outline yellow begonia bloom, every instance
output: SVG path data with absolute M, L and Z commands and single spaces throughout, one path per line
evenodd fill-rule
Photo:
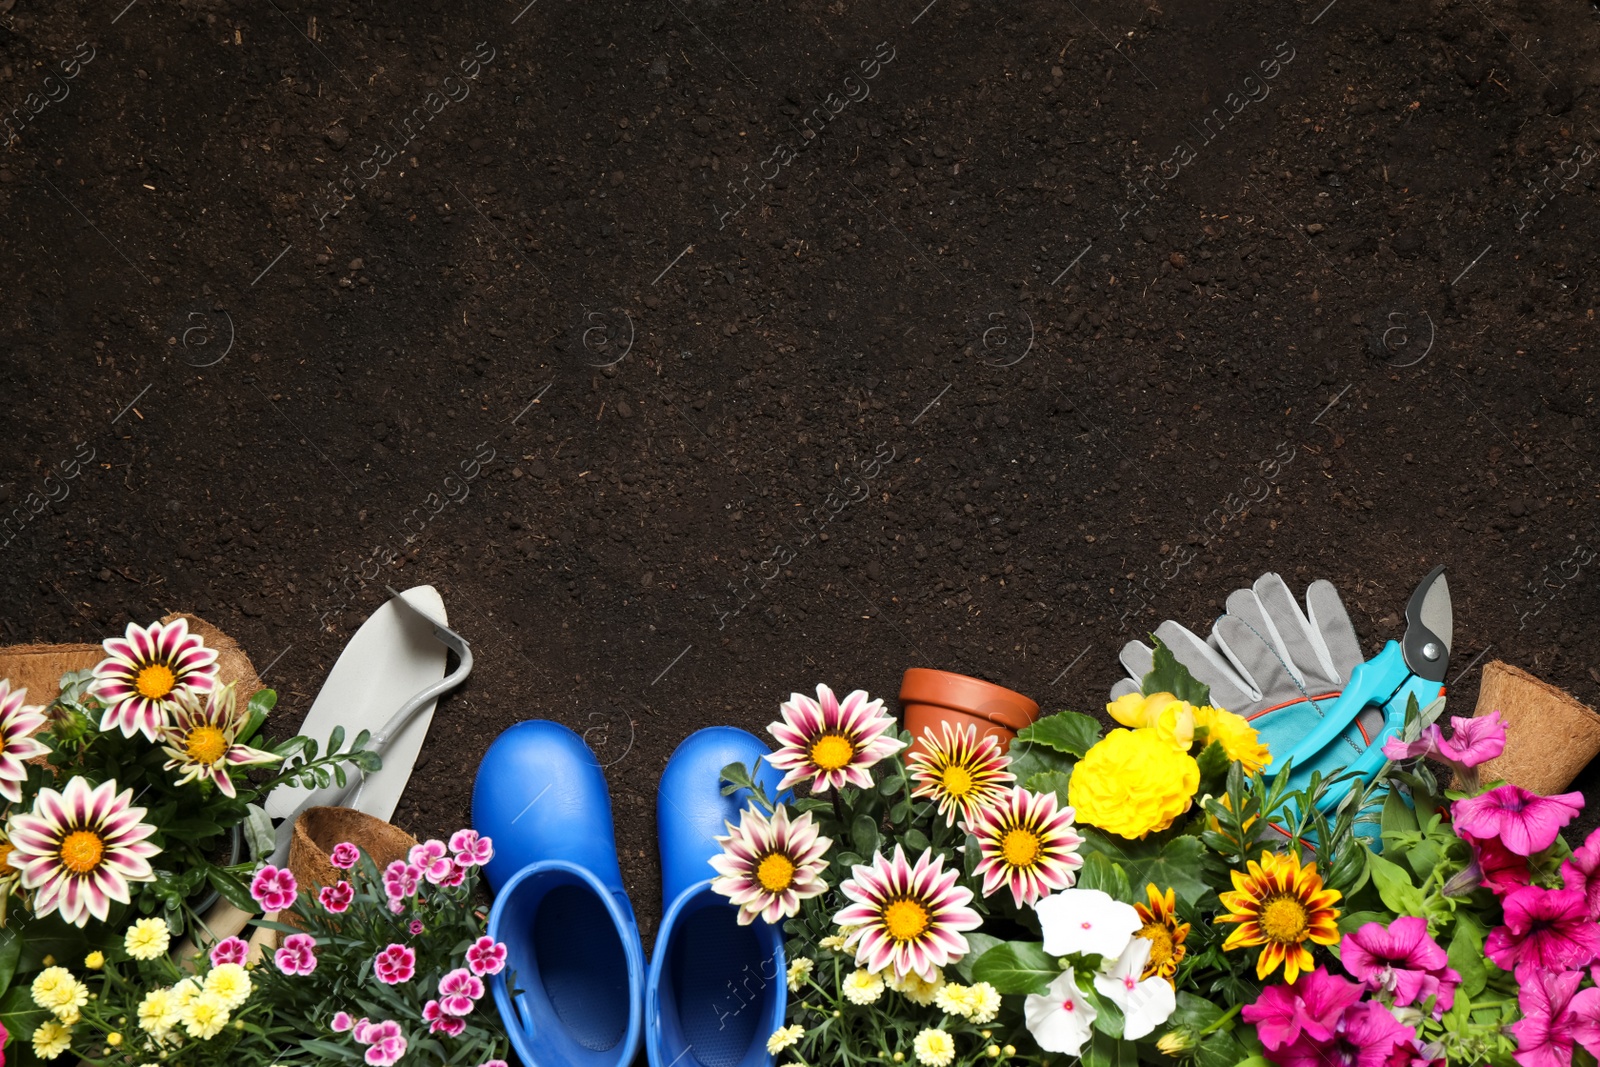
M 1135 693 L 1125 695 L 1107 705 L 1108 713 L 1119 723 L 1133 729 L 1151 729 L 1179 750 L 1187 753 L 1193 742 L 1196 723 L 1196 710 L 1193 705 L 1167 692 L 1159 692 L 1146 696 Z
M 1257 732 L 1244 717 L 1219 708 L 1204 706 L 1195 710 L 1195 729 L 1205 732 L 1206 743 L 1219 742 L 1230 760 L 1241 762 L 1244 773 L 1252 774 L 1269 765 L 1272 759 L 1268 746 L 1260 740 Z
M 1076 811 L 1076 820 L 1128 838 L 1141 838 L 1150 833 L 1167 829 L 1176 818 L 1189 810 L 1200 781 L 1197 761 L 1152 729 L 1113 730 L 1093 746 L 1075 767 L 1069 786 L 1068 802 Z

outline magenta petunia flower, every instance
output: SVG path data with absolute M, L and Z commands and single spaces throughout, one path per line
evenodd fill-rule
M 1565 888 L 1581 892 L 1584 896 L 1591 920 L 1600 920 L 1600 828 L 1590 834 L 1584 845 L 1574 851 L 1570 859 L 1562 863 L 1561 872 Z
M 1445 888 L 1448 895 L 1462 895 L 1478 885 L 1488 888 L 1499 898 L 1516 889 L 1531 884 L 1531 874 L 1527 857 L 1511 853 L 1498 837 L 1479 838 L 1458 829 L 1456 834 L 1472 848 L 1472 861 L 1466 869 L 1452 878 Z
M 1510 971 L 1523 966 L 1532 966 L 1542 970 L 1565 970 L 1585 966 L 1600 956 L 1600 927 L 1589 919 L 1586 901 L 1582 893 L 1573 889 L 1552 890 L 1531 886 L 1512 891 L 1503 899 L 1504 925 L 1491 931 L 1486 941 L 1484 952 L 1501 969 Z
M 217 943 L 210 951 L 209 958 L 213 966 L 221 966 L 225 964 L 244 964 L 249 954 L 249 946 L 245 941 L 236 936 L 230 936 Z
M 1460 983 L 1461 975 L 1448 966 L 1447 952 L 1428 935 L 1426 920 L 1411 915 L 1395 919 L 1387 928 L 1378 922 L 1367 923 L 1341 942 L 1341 963 L 1347 972 L 1370 989 L 1392 993 L 1395 1006 L 1424 1005 L 1430 997 L 1435 997 L 1434 1014 L 1441 1015 L 1453 1006 L 1455 989 Z
M 1255 1026 L 1258 1036 L 1270 1052 L 1300 1041 L 1302 1034 L 1314 1042 L 1330 1042 L 1345 1011 L 1362 997 L 1362 986 L 1331 974 L 1320 965 L 1314 971 L 1302 972 L 1295 982 L 1267 986 L 1255 1002 L 1244 1006 L 1241 1014 L 1245 1020 Z
M 1416 1033 L 1412 1028 L 1401 1023 L 1381 1004 L 1365 1001 L 1348 1007 L 1339 1020 L 1331 1037 L 1322 1042 L 1303 1031 L 1298 1040 L 1277 1050 L 1272 1059 L 1282 1067 L 1328 1067 L 1333 1063 L 1345 1067 L 1389 1067 L 1396 1062 L 1410 1063 L 1409 1047 L 1415 1047 Z
M 1432 728 L 1437 739 L 1438 753 L 1447 761 L 1469 769 L 1502 755 L 1506 740 L 1506 726 L 1498 710 L 1492 710 L 1487 715 L 1472 717 L 1451 716 L 1452 738 L 1445 739 L 1436 724 Z
M 1590 1053 L 1600 1059 L 1600 987 L 1591 986 L 1578 992 L 1572 999 L 1569 1006 L 1569 1015 L 1572 1037 Z
M 768 730 L 781 746 L 766 760 L 773 767 L 787 772 L 776 787 L 781 791 L 805 781 L 813 792 L 850 785 L 865 789 L 873 786 L 869 769 L 879 761 L 900 751 L 905 745 L 895 737 L 895 720 L 883 712 L 883 700 L 871 700 L 864 690 L 854 690 L 840 701 L 828 686 L 818 684 L 816 700 L 796 692 L 780 708 L 782 720 L 769 724 Z
M 415 975 L 416 953 L 411 947 L 392 943 L 376 955 L 374 962 L 374 975 L 379 981 L 391 986 L 407 982 Z
M 1518 1047 L 1515 1058 L 1522 1067 L 1571 1067 L 1574 1041 L 1573 1020 L 1569 1009 L 1583 976 L 1581 971 L 1553 971 L 1534 966 L 1518 969 L 1516 976 L 1519 987 L 1518 1000 L 1522 1018 L 1505 1028 L 1516 1038 Z
M 154 622 L 146 629 L 130 622 L 122 638 L 107 638 L 102 644 L 107 657 L 93 669 L 92 694 L 106 705 L 100 726 L 101 731 L 119 729 L 126 738 L 140 731 L 152 742 L 157 740 L 179 695 L 189 693 L 204 697 L 217 685 L 217 650 L 207 648 L 199 635 L 189 633 L 187 620 L 180 618 L 170 623 Z
M 1456 801 L 1452 807 L 1452 816 L 1458 833 L 1463 831 L 1479 838 L 1498 837 L 1511 852 L 1529 857 L 1553 844 L 1561 827 L 1577 815 L 1584 803 L 1582 792 L 1576 792 L 1544 797 L 1508 783 L 1475 797 Z
M 492 838 L 480 836 L 474 829 L 461 829 L 452 834 L 449 844 L 454 854 L 453 860 L 459 867 L 481 866 L 487 864 L 493 856 Z
M 292 907 L 298 896 L 297 880 L 290 870 L 266 864 L 254 876 L 250 889 L 253 899 L 267 911 L 282 911 Z
M 353 868 L 359 860 L 360 850 L 351 842 L 341 842 L 335 846 L 330 855 L 330 864 L 338 869 L 348 870 Z
M 0 679 L 0 795 L 14 803 L 21 803 L 21 787 L 27 777 L 27 761 L 50 753 L 50 749 L 32 737 L 47 722 L 41 706 L 25 706 L 26 688 L 11 692 L 9 680 Z
M 315 950 L 315 938 L 306 934 L 291 934 L 286 937 L 281 947 L 275 952 L 274 961 L 280 972 L 290 976 L 311 974 L 316 968 L 318 962 Z
M 486 935 L 478 938 L 466 951 L 466 961 L 469 969 L 476 975 L 480 976 L 497 974 L 504 968 L 508 954 L 507 946 Z
M 324 886 L 319 890 L 318 899 L 326 910 L 332 914 L 340 914 L 346 911 L 352 902 L 354 895 L 354 888 L 349 882 L 342 880 L 332 886 Z

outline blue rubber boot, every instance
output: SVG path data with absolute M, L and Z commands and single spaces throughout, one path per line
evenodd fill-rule
M 507 729 L 491 745 L 478 770 L 473 797 L 473 820 L 476 831 L 493 839 L 494 855 L 485 872 L 495 894 L 487 934 L 508 947 L 507 966 L 488 981 L 515 1052 L 526 1067 L 629 1067 L 637 1052 L 643 1029 L 644 957 L 634 914 L 623 887 L 605 778 L 596 758 L 579 736 L 555 722 L 527 721 Z
M 784 1021 L 787 988 L 782 928 L 759 919 L 748 925 L 738 925 L 738 909 L 709 888 L 715 873 L 708 861 L 722 851 L 713 838 L 727 833 L 726 823 L 737 824 L 750 795 L 743 788 L 730 796 L 721 795 L 720 770 L 729 763 L 755 764 L 770 751 L 756 736 L 732 727 L 712 727 L 695 732 L 678 747 L 664 771 L 658 791 L 658 835 L 661 856 L 664 916 L 655 944 L 646 991 L 646 1044 L 650 1067 L 769 1067 L 766 1040 Z M 781 774 L 761 760 L 754 777 L 771 798 Z

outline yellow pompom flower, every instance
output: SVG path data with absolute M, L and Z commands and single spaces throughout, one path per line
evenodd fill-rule
M 1269 765 L 1273 759 L 1267 745 L 1260 740 L 1257 732 L 1244 717 L 1222 709 L 1209 706 L 1203 706 L 1195 710 L 1195 727 L 1197 731 L 1205 731 L 1205 742 L 1219 742 L 1229 759 L 1241 763 L 1244 774 L 1252 774 Z
M 886 982 L 888 987 L 919 1006 L 927 1006 L 932 1003 L 939 990 L 946 984 L 941 971 L 935 969 L 935 981 L 927 982 L 915 973 L 910 973 L 901 978 L 889 977 Z
M 105 963 L 105 957 L 102 951 L 93 951 L 86 956 L 84 963 L 85 968 L 91 970 L 99 970 L 103 968 Z
M 1118 723 L 1133 729 L 1151 729 L 1178 750 L 1188 752 L 1193 742 L 1196 725 L 1196 709 L 1192 704 L 1179 699 L 1169 692 L 1159 692 L 1146 696 L 1136 693 L 1127 694 L 1107 704 L 1107 711 Z
M 885 986 L 883 978 L 864 969 L 857 969 L 845 978 L 841 987 L 842 992 L 846 999 L 857 1005 L 868 1005 L 877 1001 L 883 993 Z
M 1069 786 L 1068 802 L 1076 811 L 1076 820 L 1128 838 L 1139 838 L 1168 828 L 1176 818 L 1189 810 L 1199 783 L 1199 766 L 1193 758 L 1151 729 L 1113 730 L 1092 747 L 1074 769 Z
M 947 1015 L 966 1018 L 969 1011 L 967 1004 L 968 988 L 958 983 L 947 983 L 935 993 L 934 1004 Z
M 59 966 L 52 966 L 43 971 L 35 978 L 31 988 L 32 997 L 36 1004 L 51 1011 L 62 1021 L 70 1025 L 78 1020 L 81 1008 L 87 1004 L 90 994 L 86 985 L 72 976 L 68 970 Z
M 800 991 L 801 986 L 807 982 L 814 968 L 814 961 L 803 956 L 790 961 L 786 974 L 786 980 L 789 991 L 796 993 Z
M 204 982 L 205 993 L 217 995 L 230 1011 L 242 1005 L 250 996 L 252 989 L 252 982 L 244 967 L 235 963 L 226 963 L 214 967 L 207 975 Z
M 183 1024 L 186 1031 L 191 1037 L 204 1040 L 209 1040 L 222 1030 L 229 1020 L 230 1014 L 228 1007 L 219 995 L 208 993 L 204 993 L 192 999 L 183 1011 Z
M 963 999 L 967 1010 L 967 1018 L 973 1023 L 981 1026 L 991 1022 L 997 1017 L 1002 1004 L 1000 995 L 994 986 L 988 982 L 980 981 L 969 987 Z
M 140 1028 L 158 1039 L 167 1036 L 181 1021 L 181 1010 L 172 989 L 158 988 L 147 993 L 140 1003 L 137 1010 Z
M 137 960 L 146 961 L 156 959 L 167 952 L 170 942 L 170 933 L 166 924 L 163 920 L 152 918 L 144 918 L 136 921 L 128 930 L 125 936 L 125 948 L 129 955 Z
M 54 1060 L 69 1049 L 71 1041 L 71 1029 L 56 1020 L 52 1019 L 44 1022 L 34 1030 L 32 1041 L 33 1050 L 41 1059 Z
M 913 1047 L 918 1062 L 928 1067 L 945 1067 L 952 1062 L 955 1056 L 955 1044 L 953 1039 L 945 1030 L 929 1028 L 918 1033 L 914 1040 Z
M 775 1055 L 797 1043 L 805 1035 L 805 1028 L 797 1024 L 779 1028 L 768 1039 L 766 1045 L 769 1055 Z

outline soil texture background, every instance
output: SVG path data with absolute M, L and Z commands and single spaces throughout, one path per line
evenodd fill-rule
M 1451 710 L 1469 714 L 1485 659 L 1513 662 L 1592 704 L 1600 700 L 1600 471 L 1596 306 L 1600 301 L 1600 15 L 1577 0 L 1312 0 L 1308 3 L 665 0 L 647 3 L 66 2 L 0 0 L 0 99 L 11 143 L 0 151 L 1 641 L 91 641 L 184 609 L 235 635 L 281 698 L 273 730 L 292 732 L 348 638 L 393 588 L 433 584 L 477 655 L 474 676 L 442 704 L 396 821 L 423 838 L 467 823 L 473 772 L 497 732 L 527 717 L 553 718 L 584 734 L 607 768 L 625 877 L 649 945 L 660 911 L 654 824 L 656 779 L 675 745 L 697 728 L 726 722 L 761 733 L 791 691 L 865 689 L 894 706 L 902 671 L 923 665 L 985 676 L 1059 708 L 1101 713 L 1123 643 L 1171 617 L 1205 633 L 1228 593 L 1266 571 L 1336 583 L 1369 650 L 1401 635 L 1406 597 L 1432 565 L 1445 563 L 1455 606 Z

